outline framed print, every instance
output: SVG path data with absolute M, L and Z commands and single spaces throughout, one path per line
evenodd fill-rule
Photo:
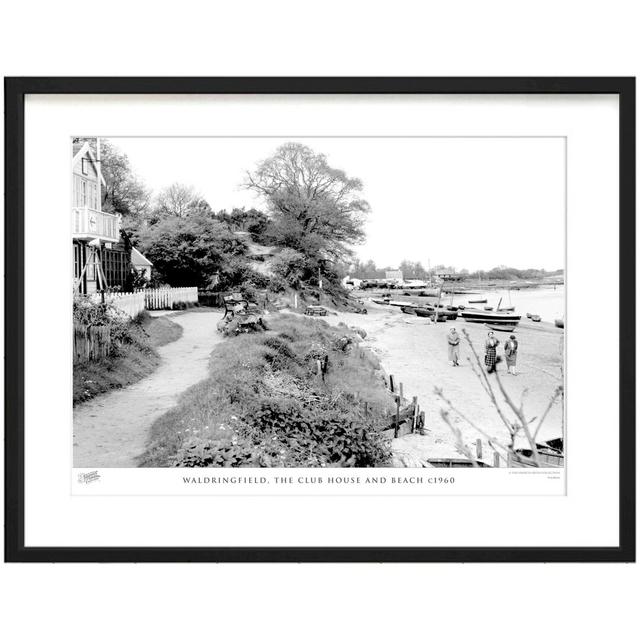
M 631 78 L 9 78 L 5 80 L 6 240 L 6 559 L 10 561 L 550 562 L 635 561 L 635 80 Z

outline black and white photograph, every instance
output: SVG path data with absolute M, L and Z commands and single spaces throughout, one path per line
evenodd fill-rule
M 566 138 L 562 136 L 276 136 L 172 137 L 82 135 L 69 140 L 70 231 L 73 260 L 73 467 L 84 470 L 118 468 L 474 468 L 560 469 L 565 467 L 565 442 L 573 426 L 565 419 L 566 245 Z M 601 333 L 606 314 L 593 314 L 593 332 L 601 350 L 608 346 Z
M 633 246 L 631 81 L 623 79 L 397 79 L 113 79 L 13 80 L 8 123 L 17 133 L 9 143 L 8 230 L 9 372 L 8 472 L 18 493 L 9 495 L 16 557 L 130 560 L 414 561 L 623 559 L 629 557 L 632 385 Z

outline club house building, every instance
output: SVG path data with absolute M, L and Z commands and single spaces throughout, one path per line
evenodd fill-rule
M 136 269 L 142 269 L 146 278 L 150 278 L 152 265 L 141 253 L 134 249 L 131 258 L 125 249 L 120 232 L 120 215 L 102 211 L 102 190 L 106 184 L 100 168 L 100 141 L 96 138 L 96 150 L 92 149 L 88 141 L 80 140 L 73 142 L 72 174 L 72 234 L 74 291 L 87 294 L 114 287 L 122 287 L 125 283 L 131 262 Z

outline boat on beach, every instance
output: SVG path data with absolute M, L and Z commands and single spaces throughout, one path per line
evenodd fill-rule
M 506 324 L 485 323 L 485 326 L 494 331 L 510 332 L 514 332 L 518 323 L 510 324 Z
M 435 319 L 436 315 L 436 311 L 434 308 L 422 307 L 414 307 L 415 314 L 421 317 L 429 317 Z M 448 318 L 449 311 L 438 310 L 437 315 L 437 322 L 445 322 Z
M 538 315 L 534 315 L 536 314 L 532 315 L 531 316 L 531 320 L 534 322 L 539 322 L 541 321 L 541 317 Z
M 487 298 L 482 298 L 484 299 L 469 300 L 468 303 L 471 304 L 486 304 L 487 302 Z
M 460 317 L 469 322 L 477 322 L 486 324 L 499 325 L 516 326 L 521 319 L 521 316 L 512 312 L 504 311 L 489 311 L 468 308 L 459 312 Z
M 556 327 L 564 329 L 565 328 L 565 324 L 564 319 L 556 319 L 555 321 L 555 325 Z
M 416 307 L 412 305 L 411 306 L 407 305 L 401 307 L 402 312 L 406 314 L 412 315 L 416 315 Z

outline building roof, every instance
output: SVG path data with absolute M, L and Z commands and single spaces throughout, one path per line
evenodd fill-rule
M 106 186 L 106 182 L 102 174 L 101 168 L 99 166 L 96 158 L 88 142 L 81 143 L 77 142 L 73 142 L 73 154 L 72 167 L 75 167 L 76 163 L 86 154 L 91 158 L 92 162 L 96 165 L 98 174 L 103 185 Z M 77 145 L 81 145 L 78 148 Z
M 136 266 L 151 266 L 154 264 L 148 260 L 145 256 L 134 247 L 132 247 L 131 258 L 132 263 Z

